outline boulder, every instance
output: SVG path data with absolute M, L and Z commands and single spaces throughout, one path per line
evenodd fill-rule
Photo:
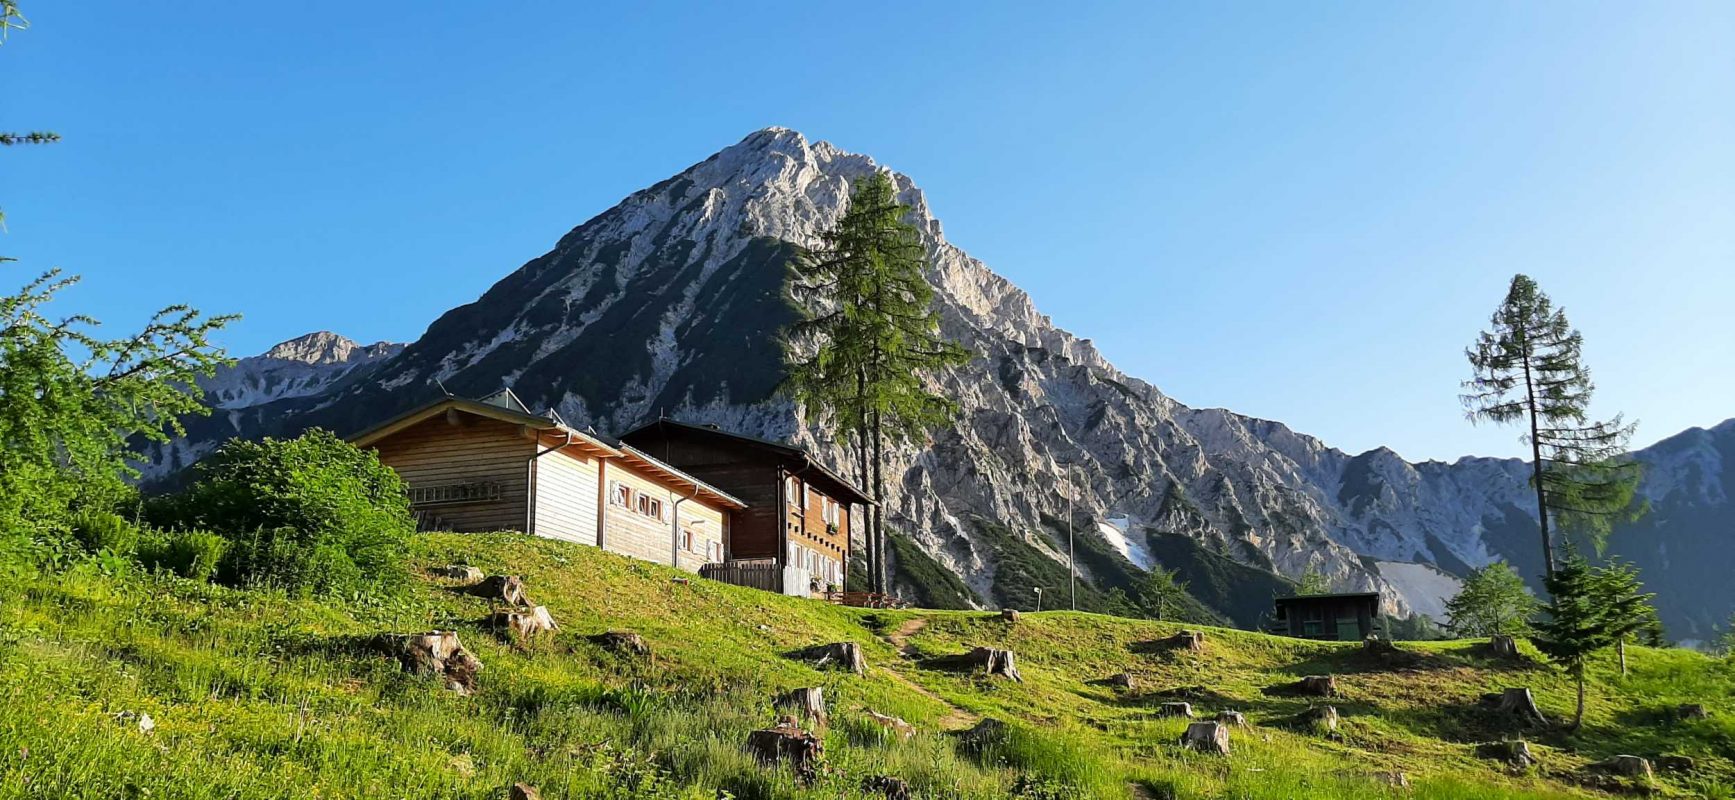
M 907 740 L 913 737 L 916 731 L 914 726 L 901 718 L 877 713 L 871 710 L 865 710 L 867 717 L 876 724 L 889 731 L 898 739 Z
M 1301 695 L 1323 697 L 1335 697 L 1339 695 L 1334 676 L 1327 675 L 1321 676 L 1316 675 L 1302 677 L 1293 687 L 1296 693 Z
M 452 565 L 434 570 L 435 574 L 439 577 L 460 582 L 466 585 L 478 583 L 484 579 L 484 573 L 478 568 L 465 565 Z
M 619 654 L 642 657 L 649 656 L 651 651 L 649 646 L 639 634 L 629 631 L 610 631 L 586 637 L 591 641 L 607 649 Z
M 910 787 L 905 780 L 888 776 L 871 776 L 863 780 L 862 787 L 864 792 L 879 794 L 889 800 L 910 800 L 912 796 Z
M 519 576 L 494 575 L 485 578 L 471 588 L 471 593 L 489 600 L 513 606 L 533 606 L 525 590 L 523 579 Z
M 1484 743 L 1477 746 L 1476 752 L 1479 757 L 1501 761 L 1517 767 L 1527 767 L 1536 762 L 1527 742 L 1520 740 L 1509 740 L 1496 742 Z
M 1169 718 L 1178 717 L 1192 719 L 1194 715 L 1191 704 L 1186 702 L 1163 702 L 1157 709 L 1157 716 Z
M 1679 719 L 1686 720 L 1698 720 L 1707 719 L 1711 716 L 1708 710 L 1703 704 L 1680 704 L 1676 710 L 1676 715 Z
M 1210 721 L 1190 723 L 1180 739 L 1180 745 L 1196 751 L 1226 756 L 1230 754 L 1229 728 L 1221 723 Z
M 1401 789 L 1410 789 L 1411 785 L 1405 773 L 1400 771 L 1382 771 L 1371 774 L 1372 779 L 1390 787 Z
M 1001 617 L 1005 622 L 1012 623 L 1017 623 L 1020 619 L 1020 612 L 1015 609 L 1008 608 L 1001 611 Z
M 1517 659 L 1519 655 L 1515 637 L 1502 634 L 1495 634 L 1490 637 L 1487 647 L 1490 654 L 1495 658 L 1508 659 Z
M 1630 755 L 1616 755 L 1590 766 L 1595 770 L 1609 774 L 1649 779 L 1653 777 L 1652 765 L 1648 760 L 1641 757 Z
M 1217 722 L 1231 728 L 1243 728 L 1248 727 L 1248 723 L 1243 713 L 1236 711 L 1221 711 L 1214 718 Z
M 461 645 L 455 631 L 436 631 L 421 634 L 401 635 L 384 635 L 377 640 L 378 647 L 387 654 L 396 657 L 406 670 L 414 674 L 430 674 L 440 676 L 446 689 L 468 696 L 474 692 L 476 676 L 482 669 L 482 663 Z
M 1340 715 L 1335 707 L 1327 705 L 1311 707 L 1298 714 L 1294 720 L 1297 727 L 1320 733 L 1335 733 L 1340 720 Z
M 1163 641 L 1173 649 L 1195 652 L 1204 652 L 1204 634 L 1199 631 L 1183 630 Z
M 538 790 L 534 786 L 521 782 L 513 784 L 509 792 L 509 800 L 541 800 L 541 796 Z
M 968 662 L 980 666 L 985 674 L 1003 676 L 1018 682 L 1023 682 L 1016 666 L 1015 656 L 1012 651 L 985 647 L 975 647 L 966 658 Z
M 831 667 L 848 671 L 857 675 L 865 675 L 865 661 L 860 644 L 853 642 L 840 642 L 812 646 L 798 652 L 798 656 L 813 663 L 817 667 Z
M 786 721 L 774 727 L 749 732 L 746 748 L 763 764 L 770 765 L 787 762 L 800 780 L 809 781 L 816 775 L 819 763 L 823 756 L 823 744 L 820 738 Z
M 1524 725 L 1547 726 L 1547 720 L 1535 703 L 1531 690 L 1525 687 L 1505 688 L 1500 694 L 1483 694 L 1483 702 L 1494 706 L 1497 713 L 1510 717 Z
M 828 727 L 829 721 L 822 687 L 797 688 L 774 698 L 774 707 L 781 709 L 794 709 L 801 720 L 813 728 L 822 729 Z
M 535 606 L 525 611 L 499 611 L 490 615 L 487 621 L 493 627 L 507 631 L 520 638 L 528 638 L 544 633 L 550 633 L 560 629 L 552 618 L 546 606 Z

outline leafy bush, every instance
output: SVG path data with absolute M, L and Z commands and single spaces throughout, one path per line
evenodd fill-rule
M 407 550 L 414 527 L 403 480 L 372 453 L 355 448 L 329 432 L 315 429 L 294 439 L 232 440 L 199 464 L 200 480 L 183 495 L 151 505 L 152 521 L 172 527 L 221 531 L 230 543 L 217 575 L 221 581 L 238 585 L 268 585 L 299 594 L 346 595 L 388 593 L 403 585 L 407 576 Z
M 108 552 L 122 556 L 132 556 L 138 549 L 142 533 L 137 526 L 115 513 L 90 509 L 75 513 L 71 521 L 71 530 L 75 539 L 90 553 Z
M 229 546 L 228 540 L 214 533 L 201 530 L 179 530 L 146 537 L 138 548 L 138 560 L 146 567 L 171 571 L 182 577 L 197 580 L 209 580 L 214 576 Z

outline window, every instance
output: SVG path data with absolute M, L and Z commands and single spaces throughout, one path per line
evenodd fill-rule
M 695 532 L 690 528 L 683 530 L 683 549 L 689 552 L 696 552 L 695 546 L 696 540 Z
M 787 504 L 792 508 L 799 508 L 802 501 L 802 493 L 800 481 L 796 476 L 789 476 L 786 480 L 785 496 Z
M 840 509 L 840 504 L 830 498 L 824 498 L 822 515 L 826 524 L 830 526 L 835 526 L 839 525 L 841 516 Z
M 618 482 L 611 482 L 610 497 L 611 504 L 626 507 L 632 507 L 632 497 L 633 493 L 630 487 Z
M 664 519 L 663 512 L 663 503 L 661 499 L 651 497 L 642 493 L 635 493 L 637 497 L 637 511 L 642 514 L 660 521 Z

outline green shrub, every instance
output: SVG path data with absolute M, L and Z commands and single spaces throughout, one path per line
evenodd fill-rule
M 71 527 L 74 538 L 89 552 L 94 553 L 105 551 L 122 556 L 131 556 L 137 551 L 142 534 L 137 526 L 115 513 L 90 509 L 75 512 L 71 521 Z
M 199 465 L 200 479 L 182 496 L 150 506 L 154 523 L 219 531 L 230 540 L 217 575 L 220 581 L 236 585 L 267 585 L 298 594 L 344 595 L 391 593 L 406 583 L 409 539 L 414 529 L 404 483 L 394 471 L 379 462 L 375 454 L 355 448 L 328 432 L 314 429 L 292 440 L 229 441 Z
M 209 580 L 214 576 L 229 546 L 228 540 L 214 533 L 201 530 L 181 530 L 147 536 L 138 549 L 138 560 L 146 567 L 171 571 L 182 577 L 197 580 Z

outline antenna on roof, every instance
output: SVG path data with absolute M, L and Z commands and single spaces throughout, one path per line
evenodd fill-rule
M 431 378 L 436 384 L 442 393 L 447 397 L 453 397 L 452 393 L 446 388 L 440 378 L 436 375 Z

